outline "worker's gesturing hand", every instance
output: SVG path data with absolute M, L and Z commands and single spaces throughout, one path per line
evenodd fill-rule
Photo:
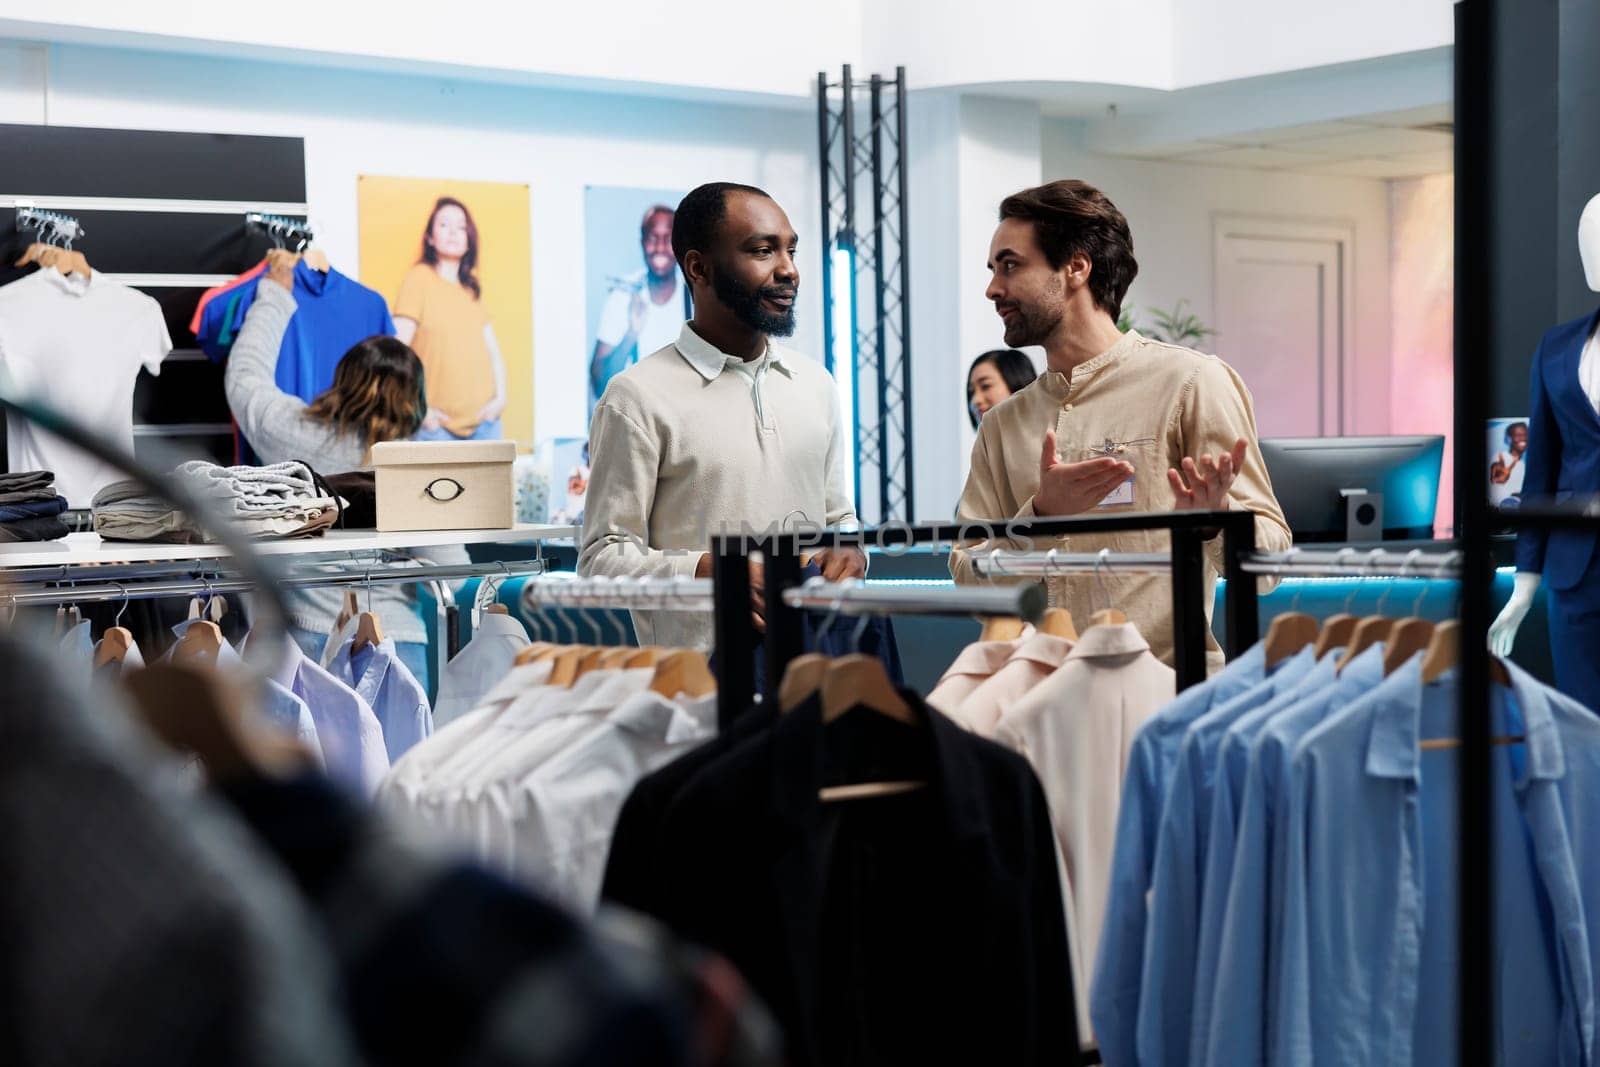
M 1134 467 L 1126 462 L 1107 457 L 1074 463 L 1062 463 L 1057 456 L 1057 437 L 1052 429 L 1046 433 L 1041 454 L 1039 487 L 1034 500 L 1035 514 L 1042 516 L 1061 516 L 1077 514 L 1091 510 L 1116 488 L 1134 474 Z

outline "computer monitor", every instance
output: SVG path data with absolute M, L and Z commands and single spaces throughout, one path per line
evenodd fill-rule
M 1438 435 L 1270 439 L 1259 442 L 1273 486 L 1296 542 L 1432 539 L 1445 439 Z

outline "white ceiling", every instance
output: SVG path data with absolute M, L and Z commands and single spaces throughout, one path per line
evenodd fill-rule
M 1449 172 L 1453 169 L 1453 107 L 1447 103 L 1425 107 L 1356 116 L 1344 119 L 1231 133 L 1184 141 L 1175 141 L 1130 152 L 1110 152 L 1133 158 L 1166 160 L 1203 165 L 1380 179 L 1410 178 Z

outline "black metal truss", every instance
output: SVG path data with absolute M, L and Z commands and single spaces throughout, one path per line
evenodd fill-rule
M 893 79 L 872 75 L 863 86 L 847 64 L 836 83 L 820 72 L 817 79 L 821 189 L 824 229 L 823 270 L 825 359 L 831 373 L 841 357 L 849 361 L 853 386 L 847 418 L 853 435 L 857 513 L 868 523 L 914 519 L 908 238 L 905 68 L 897 68 Z M 847 338 L 835 336 L 836 302 L 847 301 L 852 320 Z M 834 253 L 847 250 L 848 277 L 836 277 Z

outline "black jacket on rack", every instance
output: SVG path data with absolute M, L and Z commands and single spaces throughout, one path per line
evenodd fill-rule
M 908 691 L 903 693 L 922 723 L 911 726 L 856 708 L 824 728 L 819 701 L 813 699 L 703 768 L 681 791 L 661 821 L 656 855 L 662 858 L 659 908 L 671 926 L 731 958 L 780 1017 L 796 1065 L 1059 1064 L 1077 1062 L 1079 1046 L 1062 894 L 1047 802 L 1031 768 L 1018 756 L 959 728 Z M 909 778 L 927 781 L 927 788 L 891 796 L 823 803 L 818 790 L 828 784 Z

